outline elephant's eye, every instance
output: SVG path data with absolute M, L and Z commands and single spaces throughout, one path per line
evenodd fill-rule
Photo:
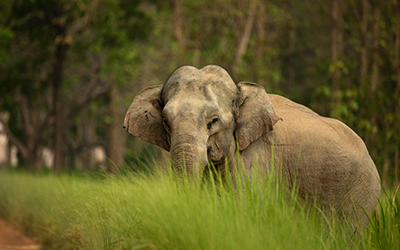
M 210 129 L 211 129 L 212 125 L 219 121 L 219 119 L 218 118 L 214 118 L 212 121 L 207 124 L 207 128 Z

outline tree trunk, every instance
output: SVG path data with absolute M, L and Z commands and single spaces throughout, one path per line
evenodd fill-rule
M 293 65 L 293 55 L 295 52 L 295 43 L 296 37 L 295 28 L 291 25 L 289 33 L 289 39 L 288 54 L 289 52 L 287 67 L 287 87 L 288 89 L 292 89 L 293 86 L 295 86 L 295 81 L 294 83 L 295 75 L 295 71 Z
M 62 129 L 63 119 L 61 107 L 61 87 L 62 83 L 64 62 L 68 46 L 68 42 L 65 33 L 65 28 L 58 26 L 58 35 L 56 39 L 55 59 L 53 71 L 53 98 L 54 124 L 54 162 L 54 171 L 56 174 L 60 174 L 61 170 L 63 152 Z
M 387 185 L 390 186 L 390 182 L 391 178 L 389 178 L 389 168 L 390 163 L 389 148 L 389 140 L 387 136 L 385 136 L 384 144 L 383 149 L 383 159 L 384 157 L 383 163 L 382 174 L 381 179 L 386 182 Z M 385 121 L 384 124 L 384 130 L 382 131 L 388 131 L 386 130 L 390 129 L 390 125 L 388 121 Z
M 370 93 L 370 100 L 378 101 L 378 97 L 377 92 L 379 84 L 380 78 L 380 74 L 379 67 L 380 67 L 378 51 L 379 27 L 378 11 L 376 8 L 374 11 L 374 18 L 372 36 L 372 62 Z M 367 147 L 371 150 L 372 157 L 378 157 L 378 149 L 376 139 L 376 134 L 373 130 L 371 134 L 366 140 Z M 370 111 L 371 113 L 371 123 L 372 127 L 377 127 L 379 120 L 379 110 L 374 109 Z
M 399 151 L 399 147 L 398 144 L 395 150 L 394 157 L 394 182 L 395 186 L 397 186 L 399 182 L 399 160 L 400 156 Z
M 185 51 L 185 42 L 186 44 L 185 38 L 183 32 L 183 28 L 181 14 L 181 1 L 179 0 L 171 0 L 173 10 L 174 28 L 174 33 L 177 41 L 180 54 L 183 55 Z
M 80 116 L 82 118 L 77 121 L 77 149 L 75 153 L 76 154 L 75 161 L 76 168 L 82 170 L 89 169 L 92 167 L 91 152 L 92 146 L 95 140 L 95 127 L 93 123 L 92 118 L 90 118 L 88 113 L 88 109 L 84 109 Z
M 378 11 L 376 8 L 374 11 L 374 20 L 372 36 L 372 42 L 373 40 L 372 49 L 372 65 L 371 86 L 371 91 L 374 95 L 378 87 L 379 81 L 379 57 L 378 52 L 379 46 L 378 42 L 379 36 L 379 26 Z
M 243 56 L 247 49 L 248 43 L 250 39 L 251 34 L 255 19 L 256 1 L 251 1 L 250 4 L 248 11 L 247 18 L 244 29 L 243 34 L 240 39 L 236 52 L 235 57 L 233 64 L 233 75 L 236 80 L 238 79 L 239 75 L 239 66 L 243 58 Z
M 126 134 L 122 127 L 122 122 L 121 117 L 125 116 L 124 115 L 125 109 L 121 104 L 118 92 L 118 89 L 114 79 L 110 93 L 110 114 L 111 118 L 109 143 L 108 144 L 109 148 L 108 149 L 108 156 L 109 160 L 108 165 L 108 170 L 111 174 L 115 174 L 118 172 L 119 166 L 122 162 L 124 154 L 124 147 L 126 139 Z
M 15 145 L 22 156 L 23 160 L 23 165 L 28 168 L 32 170 L 38 170 L 40 161 L 39 154 L 39 149 L 41 145 L 42 139 L 43 126 L 39 125 L 38 117 L 34 114 L 37 114 L 35 108 L 29 109 L 29 103 L 26 97 L 17 89 L 15 96 L 18 103 L 24 127 L 24 141 L 20 141 L 12 132 L 7 122 L 4 118 L 0 116 L 0 122 L 3 126 L 3 130 L 12 145 Z M 48 124 L 46 119 L 42 122 Z
M 266 53 L 266 48 L 269 48 L 268 44 L 266 31 L 266 27 L 268 19 L 267 18 L 266 3 L 264 2 L 258 2 L 257 7 L 257 15 L 256 24 L 258 40 L 256 47 L 257 54 L 256 55 L 257 58 L 260 62 L 263 66 Z M 265 87 L 267 86 L 267 80 L 264 74 L 265 74 L 264 71 L 257 70 L 257 77 L 256 82 L 261 85 Z
M 394 24 L 397 28 L 395 30 L 395 43 L 394 66 L 396 77 L 396 81 L 395 102 L 397 105 L 395 103 L 395 109 L 394 111 L 397 117 L 400 115 L 400 104 L 399 106 L 400 98 L 400 27 L 399 29 L 400 21 L 400 5 L 398 1 L 394 0 L 395 10 L 396 15 Z M 396 184 L 398 183 L 400 176 L 399 177 L 400 171 L 399 170 L 400 166 L 399 161 L 399 147 L 400 147 L 398 143 L 397 143 L 394 155 L 394 160 L 393 164 L 394 170 L 394 180 Z M 396 126 L 400 126 L 397 123 Z M 399 136 L 398 133 L 397 136 Z
M 333 0 L 332 11 L 332 15 L 333 27 L 332 32 L 331 55 L 332 62 L 331 69 L 332 76 L 331 95 L 331 104 L 334 112 L 335 112 L 335 108 L 341 101 L 339 97 L 340 83 L 341 71 L 343 66 L 342 63 L 342 52 L 343 34 L 342 13 L 340 4 L 340 0 Z M 338 113 L 331 113 L 335 116 L 341 115 Z
M 362 0 L 363 11 L 362 16 L 361 33 L 362 45 L 361 52 L 361 56 L 360 60 L 361 64 L 360 71 L 360 79 L 363 83 L 366 79 L 368 67 L 367 55 L 368 47 L 368 18 L 368 1 L 366 0 Z
M 5 146 L 5 150 L 6 160 L 5 164 L 6 166 L 10 166 L 11 164 L 11 145 L 7 140 L 7 144 Z

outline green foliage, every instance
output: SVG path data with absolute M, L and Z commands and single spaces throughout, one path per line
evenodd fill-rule
M 371 233 L 369 237 L 376 247 L 378 249 L 400 249 L 399 241 L 400 235 L 400 200 L 399 185 L 394 193 L 384 192 L 383 197 L 379 204 L 379 211 L 378 215 L 374 216 L 372 219 Z
M 304 210 L 294 209 L 290 202 L 286 204 L 282 195 L 265 189 L 265 193 L 261 195 L 254 193 L 258 188 L 245 190 L 246 195 L 241 192 L 234 193 L 213 185 L 203 188 L 189 184 L 182 189 L 178 187 L 176 182 L 166 176 L 154 177 L 126 177 L 122 179 L 111 179 L 101 182 L 86 181 L 64 176 L 58 179 L 51 176 L 34 176 L 23 174 L 4 174 L 1 178 L 1 215 L 21 224 L 30 232 L 35 232 L 37 238 L 49 249 L 54 248 L 66 249 L 78 247 L 84 249 L 130 249 L 140 247 L 150 248 L 177 249 L 197 248 L 202 249 L 241 249 L 249 247 L 253 249 L 262 248 L 266 246 L 277 247 L 284 249 L 297 246 L 320 249 L 322 247 L 323 233 L 319 232 L 320 226 L 314 222 L 315 228 L 306 222 L 307 218 Z M 286 240 L 289 233 L 291 240 Z
M 125 163 L 120 167 L 120 171 L 122 174 L 139 173 L 143 174 L 150 173 L 156 169 L 152 169 L 154 168 L 152 167 L 156 165 L 156 160 L 155 153 L 158 149 L 153 146 L 148 145 L 141 149 L 142 150 L 136 152 L 132 150 L 126 150 L 126 154 L 124 158 L 125 159 Z
M 10 118 L 7 122 L 15 138 L 33 155 L 39 155 L 38 149 L 53 144 L 53 138 L 50 137 L 52 128 L 52 86 L 54 74 L 55 49 L 57 44 L 63 44 L 66 51 L 63 72 L 61 101 L 63 105 L 61 119 L 63 119 L 65 151 L 70 155 L 75 154 L 79 149 L 84 150 L 101 139 L 91 138 L 83 140 L 79 138 L 77 130 L 88 120 L 96 120 L 108 116 L 108 105 L 111 101 L 103 97 L 113 85 L 121 85 L 131 79 L 134 72 L 132 61 L 139 61 L 139 54 L 131 42 L 145 39 L 152 26 L 148 18 L 140 8 L 142 1 L 89 1 L 85 0 L 63 1 L 22 1 L 16 0 L 2 2 L 0 16 L 0 68 L 3 74 L 0 78 L 0 113 L 6 113 Z M 109 124 L 102 122 L 92 130 L 104 132 L 108 129 Z M 33 138 L 32 134 L 39 135 L 43 138 Z M 28 119 L 29 111 L 32 117 Z M 29 129 L 35 131 L 27 133 Z M 29 160 L 23 159 L 29 164 Z
M 153 176 L 127 174 L 119 177 L 91 178 L 68 175 L 57 177 L 51 175 L 3 172 L 0 176 L 0 216 L 23 227 L 28 234 L 33 235 L 44 245 L 45 249 L 131 249 L 135 248 L 166 249 L 298 249 L 398 249 L 399 233 L 399 200 L 398 194 L 383 196 L 380 205 L 380 214 L 373 217 L 372 222 L 366 232 L 360 232 L 356 237 L 340 225 L 331 215 L 323 214 L 315 207 L 310 209 L 280 182 L 273 178 L 267 181 L 263 178 L 254 178 L 250 184 L 245 177 L 236 177 L 234 185 L 228 181 L 222 186 L 218 178 L 211 178 L 199 185 L 187 180 L 177 181 L 165 173 L 159 173 Z

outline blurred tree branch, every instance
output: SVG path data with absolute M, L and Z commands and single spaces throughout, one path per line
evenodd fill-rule
M 178 45 L 179 52 L 184 55 L 186 44 L 185 37 L 183 31 L 183 27 L 181 15 L 181 0 L 171 0 L 171 1 L 173 12 L 174 32 Z
M 255 19 L 256 1 L 250 1 L 247 16 L 246 22 L 244 28 L 244 30 L 237 48 L 234 60 L 233 67 L 233 72 L 234 76 L 237 80 L 239 72 L 239 66 L 242 60 L 243 56 L 247 49 Z

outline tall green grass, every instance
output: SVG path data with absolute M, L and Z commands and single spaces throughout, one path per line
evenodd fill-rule
M 168 174 L 109 176 L 102 178 L 93 178 L 64 175 L 57 177 L 47 174 L 35 174 L 16 172 L 0 172 L 0 216 L 11 222 L 19 225 L 27 233 L 34 236 L 44 245 L 45 249 L 350 249 L 399 249 L 399 197 L 387 195 L 381 199 L 380 216 L 372 218 L 373 222 L 365 232 L 355 237 L 351 232 L 339 226 L 334 217 L 324 215 L 315 207 L 310 209 L 305 206 L 295 193 L 287 189 L 278 181 L 267 181 L 262 178 L 255 178 L 249 183 L 243 178 L 238 178 L 235 185 L 230 184 L 220 185 L 217 177 L 198 184 L 187 180 L 178 182 Z

